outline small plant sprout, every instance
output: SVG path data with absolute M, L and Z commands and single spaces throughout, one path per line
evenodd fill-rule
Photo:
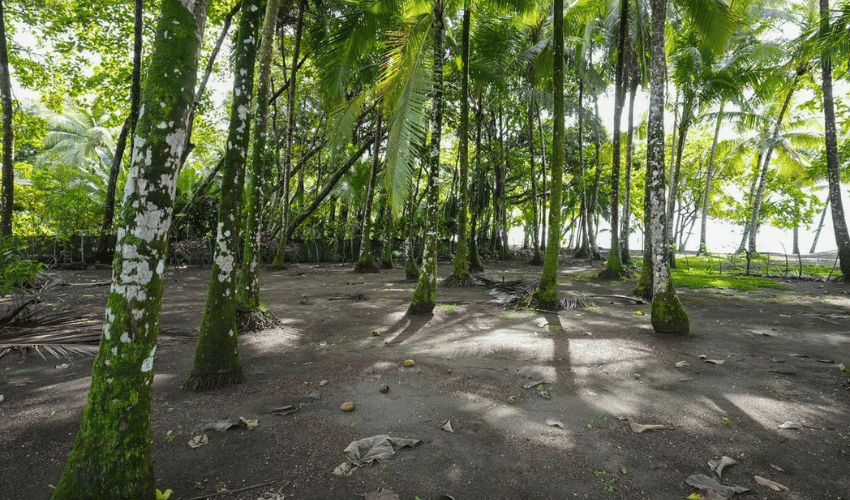
M 156 500 L 168 500 L 172 494 L 174 492 L 170 489 L 167 489 L 163 491 L 156 489 Z
M 168 431 L 167 429 L 165 436 L 167 441 L 169 442 L 173 442 L 175 438 L 173 431 L 174 430 L 169 429 Z
M 731 427 L 733 422 L 732 421 L 732 420 L 727 417 L 723 417 L 723 422 L 726 427 Z

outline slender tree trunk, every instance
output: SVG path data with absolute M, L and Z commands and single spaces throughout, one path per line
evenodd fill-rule
M 245 227 L 243 252 L 241 270 L 237 287 L 237 303 L 240 309 L 253 313 L 266 311 L 261 299 L 260 291 L 259 267 L 261 262 L 262 216 L 262 191 L 263 177 L 266 170 L 265 159 L 266 146 L 268 138 L 269 98 L 271 91 L 271 70 L 275 29 L 277 22 L 280 0 L 268 0 L 263 20 L 261 42 L 258 55 L 259 63 L 256 98 L 254 102 L 254 137 L 251 160 L 246 179 Z
M 652 223 L 652 206 L 651 202 L 652 184 L 652 170 L 646 167 L 644 176 L 645 184 L 643 202 L 644 212 L 643 223 L 644 229 L 642 267 L 639 281 L 632 294 L 645 299 L 651 301 L 653 297 L 653 258 L 652 235 L 651 231 Z
M 439 201 L 440 142 L 441 138 L 443 113 L 442 105 L 443 91 L 443 0 L 436 0 L 433 10 L 434 45 L 433 50 L 433 80 L 432 129 L 429 156 L 429 169 L 427 187 L 427 207 L 425 237 L 423 243 L 423 261 L 418 283 L 413 295 L 407 314 L 412 315 L 431 315 L 436 304 L 437 284 L 438 231 L 439 217 L 438 205 Z
M 615 78 L 615 94 L 614 127 L 612 144 L 613 150 L 611 181 L 611 247 L 603 276 L 615 279 L 621 277 L 624 273 L 620 245 L 620 230 L 619 209 L 621 145 L 621 120 L 625 97 L 626 84 L 624 76 L 625 58 L 625 42 L 628 26 L 628 0 L 621 0 Z
M 0 237 L 7 237 L 13 235 L 14 174 L 14 150 L 13 111 L 9 65 L 5 25 L 4 0 L 0 0 L 0 100 L 2 104 L 2 197 L 0 201 Z
M 379 107 L 376 111 L 376 126 L 369 180 L 367 188 L 366 201 L 362 223 L 360 254 L 359 258 L 355 266 L 354 271 L 360 273 L 376 273 L 379 271 L 377 266 L 371 253 L 371 208 L 373 203 L 378 171 L 380 166 L 380 161 L 379 156 L 382 133 L 381 112 Z
M 829 209 L 829 197 L 827 197 L 827 204 L 822 212 L 819 224 L 815 233 L 813 242 L 809 253 L 811 254 L 815 253 L 816 247 L 822 228 L 823 228 L 826 214 Z
M 587 189 L 585 183 L 585 177 L 586 171 L 584 157 L 584 84 L 580 79 L 577 85 L 579 85 L 578 114 L 577 118 L 578 124 L 578 141 L 580 192 L 581 201 L 580 206 L 580 211 L 582 219 L 582 243 L 574 255 L 578 258 L 592 258 L 593 254 L 590 244 L 591 220 L 591 216 L 589 212 L 589 203 Z
M 543 268 L 540 281 L 534 295 L 538 307 L 555 311 L 558 307 L 558 277 L 561 229 L 561 210 L 562 180 L 564 161 L 564 142 L 565 138 L 564 121 L 564 0 L 554 0 L 553 35 L 553 121 L 553 149 L 551 163 L 551 176 L 549 198 L 549 229 Z
M 620 235 L 620 242 L 621 258 L 624 265 L 632 265 L 629 246 L 631 209 L 631 185 L 634 129 L 634 103 L 638 86 L 640 82 L 640 75 L 636 62 L 632 60 L 632 74 L 629 86 L 629 106 L 627 130 L 627 137 L 625 171 L 624 193 L 623 200 L 623 216 Z M 636 57 L 632 52 L 632 58 Z
M 225 158 L 221 173 L 221 198 L 219 206 L 215 253 L 204 313 L 196 346 L 193 368 L 183 385 L 184 390 L 195 391 L 204 391 L 241 383 L 245 379 L 238 353 L 236 305 L 236 260 L 239 248 L 239 227 L 241 198 L 243 189 L 240 172 L 245 169 L 249 144 L 251 123 L 251 100 L 254 89 L 254 69 L 256 58 L 260 19 L 260 0 L 244 0 L 235 50 L 233 97 Z
M 748 251 L 752 253 L 756 252 L 756 238 L 760 221 L 760 208 L 764 193 L 766 182 L 766 178 L 773 150 L 778 139 L 779 134 L 784 116 L 788 108 L 793 93 L 799 79 L 807 70 L 807 65 L 800 65 L 798 68 L 776 120 L 771 138 L 767 145 L 761 165 L 756 193 L 752 203 L 752 213 L 750 218 L 748 242 Z
M 541 163 L 541 193 L 547 193 L 547 177 L 546 172 L 547 168 L 546 151 L 546 144 L 544 130 L 542 124 L 541 113 L 539 108 L 537 108 L 537 120 L 540 139 Z M 548 235 L 547 226 L 547 214 L 546 207 L 548 196 L 539 196 L 540 207 L 539 211 L 541 223 L 541 233 L 544 235 Z M 545 240 L 541 246 L 545 253 Z
M 452 273 L 447 283 L 466 284 L 469 279 L 468 271 L 469 265 L 467 241 L 467 216 L 469 203 L 468 190 L 469 161 L 468 154 L 469 116 L 469 43 L 471 16 L 469 0 L 465 0 L 463 13 L 461 51 L 461 75 L 460 110 L 458 138 L 459 158 L 459 193 L 460 203 L 457 221 L 457 247 L 454 257 Z
M 701 217 L 700 246 L 697 255 L 703 254 L 707 254 L 707 223 L 708 213 L 711 195 L 711 189 L 715 168 L 715 161 L 720 129 L 725 105 L 725 101 L 722 101 L 719 110 L 716 122 L 713 140 L 710 152 L 709 162 L 707 168 L 702 204 Z
M 114 255 L 114 251 L 109 253 L 109 235 L 113 226 L 115 209 L 115 198 L 117 187 L 117 182 L 120 171 L 121 162 L 126 148 L 128 136 L 130 133 L 132 116 L 128 116 L 125 120 L 118 138 L 116 145 L 107 185 L 107 190 L 105 199 L 104 218 L 101 226 L 96 260 L 100 263 L 107 263 Z
M 93 364 L 91 385 L 78 434 L 61 477 L 52 496 L 53 500 L 90 498 L 126 500 L 155 499 L 155 485 L 151 456 L 150 403 L 168 237 L 172 214 L 176 183 L 197 73 L 197 63 L 206 15 L 207 1 L 201 0 L 189 4 L 175 0 L 163 0 L 150 64 L 149 81 L 142 98 L 144 113 L 140 113 L 132 164 L 126 184 L 118 232 L 118 241 L 111 288 L 107 302 L 100 346 Z
M 382 248 L 382 253 L 380 265 L 381 269 L 394 269 L 395 267 L 393 256 L 393 217 L 392 210 L 389 204 L 389 199 L 385 188 L 383 191 L 384 221 L 384 238 Z
M 839 266 L 844 277 L 850 276 L 850 234 L 847 227 L 841 196 L 837 141 L 832 79 L 832 58 L 831 49 L 827 47 L 821 57 L 822 85 L 824 105 L 825 141 L 829 190 L 829 198 L 832 209 L 833 229 L 838 250 Z M 829 0 L 819 0 L 820 16 L 820 30 L 824 36 L 829 30 Z
M 479 95 L 477 110 L 475 115 L 476 119 L 476 135 L 475 139 L 476 149 L 475 181 L 472 194 L 471 213 L 470 241 L 469 252 L 469 271 L 474 272 L 483 272 L 483 266 L 478 248 L 478 226 L 481 215 L 482 202 L 481 202 L 484 179 L 481 163 L 481 155 L 482 153 L 481 142 L 483 115 L 483 102 Z
M 289 80 L 286 139 L 286 145 L 283 168 L 285 196 L 283 200 L 283 219 L 282 228 L 287 228 L 288 222 L 290 205 L 289 194 L 289 171 L 292 164 L 296 111 L 296 80 L 303 27 L 304 12 L 306 5 L 306 0 L 299 0 L 293 52 Z M 285 253 L 288 236 L 283 232 L 279 238 L 278 250 L 271 267 L 279 268 L 285 265 Z
M 540 250 L 539 228 L 540 224 L 538 205 L 538 197 L 536 163 L 534 143 L 535 142 L 534 131 L 534 111 L 535 105 L 533 95 L 533 85 L 530 81 L 529 85 L 528 126 L 529 160 L 530 168 L 532 217 L 532 234 L 533 254 L 529 264 L 536 265 L 542 265 L 543 259 Z
M 679 196 L 679 186 L 682 157 L 693 114 L 693 98 L 686 96 L 679 124 L 679 130 L 677 142 L 675 163 L 671 166 L 670 173 L 670 177 L 669 196 L 666 201 L 666 229 L 667 234 L 666 241 L 669 246 L 665 249 L 669 254 L 668 261 L 670 268 L 676 268 L 676 229 L 675 225 L 676 217 L 676 206 Z
M 406 208 L 407 216 L 405 226 L 406 226 L 405 247 L 406 256 L 405 269 L 405 277 L 409 280 L 414 280 L 419 278 L 419 269 L 416 263 L 414 244 L 415 240 L 414 236 L 415 220 L 415 199 L 418 195 L 414 194 L 408 198 Z M 415 186 L 419 184 L 421 174 L 416 177 Z
M 601 259 L 596 240 L 599 224 L 597 210 L 602 169 L 601 156 L 601 143 L 602 141 L 600 127 L 596 125 L 594 136 L 594 155 L 595 171 L 590 196 L 590 204 L 588 212 L 591 219 L 590 232 L 590 246 L 592 253 L 594 259 Z M 597 125 L 601 123 L 598 106 L 598 96 L 594 96 L 594 111 Z
M 497 171 L 498 199 L 496 217 L 498 221 L 498 233 L 496 237 L 500 243 L 500 260 L 507 260 L 511 257 L 508 238 L 507 215 L 507 201 L 506 172 L 509 166 L 505 152 L 505 133 L 503 108 L 500 104 L 498 118 L 497 133 L 499 145 L 499 158 L 497 162 L 499 168 Z
M 655 331 L 661 333 L 687 334 L 689 330 L 689 318 L 677 296 L 671 280 L 665 237 L 665 220 L 664 137 L 663 107 L 664 99 L 664 80 L 666 72 L 664 37 L 666 14 L 666 0 L 651 0 L 651 88 L 648 129 L 647 168 L 651 170 L 651 180 L 649 184 L 651 204 L 651 216 L 653 291 L 653 299 L 651 311 L 651 322 Z

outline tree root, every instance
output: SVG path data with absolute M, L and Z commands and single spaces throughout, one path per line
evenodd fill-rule
M 255 332 L 260 331 L 277 326 L 280 322 L 276 315 L 271 310 L 264 310 L 254 309 L 252 310 L 237 310 L 237 327 L 240 334 Z
M 188 377 L 182 384 L 182 389 L 189 392 L 202 392 L 230 386 L 243 383 L 246 378 L 243 371 L 241 369 L 212 373 L 198 373 L 193 370 Z

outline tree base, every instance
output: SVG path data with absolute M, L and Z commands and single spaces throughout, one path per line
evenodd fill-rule
M 651 323 L 655 332 L 679 335 L 687 335 L 689 332 L 689 318 L 671 283 L 665 292 L 660 294 L 656 294 L 652 301 L 651 312 Z
M 244 309 L 237 309 L 236 315 L 238 331 L 241 334 L 261 331 L 278 325 L 280 321 L 276 315 L 272 311 L 268 310 L 254 309 L 250 310 Z
M 631 294 L 635 296 L 645 300 L 651 302 L 653 298 L 653 289 L 651 283 L 644 283 L 640 282 L 632 291 Z
M 356 273 L 360 273 L 364 274 L 367 273 L 378 273 L 379 271 L 378 267 L 372 262 L 366 263 L 358 262 L 355 266 L 353 271 Z
M 539 266 L 543 265 L 544 261 L 541 253 L 536 251 L 529 262 L 529 265 Z
M 196 373 L 193 371 L 182 385 L 182 389 L 189 392 L 200 392 L 213 390 L 243 383 L 246 377 L 241 369 L 235 370 L 231 370 L 214 373 Z
M 405 267 L 405 276 L 407 280 L 418 280 L 420 272 L 418 268 L 413 260 L 408 260 Z
M 283 264 L 275 263 L 273 261 L 273 263 L 268 266 L 267 265 L 267 270 L 272 271 L 278 271 L 285 270 L 289 269 L 287 265 Z
M 395 265 L 393 261 L 392 260 L 386 261 L 388 260 L 382 260 L 380 265 L 380 269 L 388 270 L 390 269 L 394 269 Z
M 464 276 L 460 276 L 452 275 L 445 279 L 441 282 L 441 286 L 445 287 L 454 288 L 465 287 L 478 286 L 478 282 L 471 278 L 469 274 L 465 274 Z
M 599 278 L 609 280 L 619 280 L 630 276 L 630 272 L 625 267 L 621 267 L 618 269 L 606 269 L 600 272 L 597 276 Z
M 427 302 L 422 302 L 415 304 L 411 304 L 408 309 L 406 314 L 413 316 L 433 316 L 433 311 L 436 305 L 435 303 Z

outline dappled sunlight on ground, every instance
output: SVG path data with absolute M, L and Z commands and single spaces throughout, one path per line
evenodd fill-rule
M 791 439 L 795 438 L 794 431 L 779 429 L 779 425 L 786 422 L 792 422 L 796 424 L 819 427 L 822 422 L 838 416 L 837 411 L 808 403 L 806 404 L 794 401 L 781 400 L 747 393 L 728 393 L 724 395 L 728 401 L 747 415 L 751 419 L 761 425 L 764 429 Z

